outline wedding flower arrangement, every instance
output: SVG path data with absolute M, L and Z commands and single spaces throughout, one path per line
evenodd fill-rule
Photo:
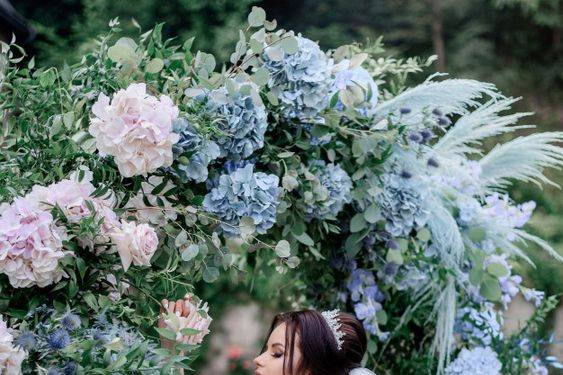
M 228 64 L 218 70 L 213 55 L 191 49 L 192 39 L 177 46 L 173 40 L 162 40 L 162 24 L 134 39 L 119 36 L 119 22 L 112 20 L 109 33 L 97 39 L 97 48 L 74 66 L 38 68 L 16 44 L 0 44 L 8 65 L 0 75 L 0 200 L 0 305 L 1 369 L 7 373 L 169 373 L 179 368 L 189 369 L 210 329 L 213 308 L 195 298 L 181 316 L 162 314 L 160 301 L 198 292 L 198 284 L 215 282 L 225 271 L 290 274 L 293 281 L 278 297 L 289 298 L 294 307 L 340 308 L 354 312 L 369 333 L 367 365 L 382 373 L 411 373 L 424 368 L 426 372 L 453 374 L 545 373 L 547 366 L 562 367 L 544 351 L 550 340 L 539 337 L 538 327 L 558 301 L 524 285 L 513 264 L 527 260 L 526 243 L 537 244 L 560 262 L 563 258 L 547 243 L 524 229 L 536 204 L 515 202 L 505 191 L 514 181 L 553 184 L 544 171 L 563 165 L 563 132 L 529 133 L 489 149 L 482 144 L 489 137 L 531 127 L 517 122 L 528 114 L 508 112 L 517 99 L 504 96 L 491 84 L 434 74 L 415 87 L 405 85 L 409 73 L 420 72 L 434 59 L 401 61 L 381 56 L 381 46 L 352 44 L 324 52 L 316 42 L 276 26 L 260 8 L 254 7 Z M 505 338 L 500 331 L 503 312 L 518 293 L 538 307 L 534 317 L 516 334 Z M 159 336 L 172 341 L 174 348 L 162 349 Z

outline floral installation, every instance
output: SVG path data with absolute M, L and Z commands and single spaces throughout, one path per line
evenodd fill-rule
M 556 185 L 545 172 L 563 165 L 563 132 L 532 132 L 486 149 L 484 140 L 531 126 L 518 124 L 528 114 L 508 112 L 517 99 L 502 95 L 493 84 L 435 74 L 414 87 L 406 84 L 414 72 L 421 73 L 435 58 L 399 60 L 383 56 L 381 43 L 350 44 L 325 52 L 316 42 L 279 27 L 254 6 L 228 63 L 220 70 L 213 55 L 192 49 L 193 38 L 177 46 L 175 40 L 162 40 L 162 23 L 136 38 L 120 37 L 119 20 L 111 20 L 110 29 L 80 63 L 63 68 L 36 67 L 15 43 L 0 46 L 8 64 L 0 82 L 0 106 L 4 129 L 0 142 L 0 310 L 2 314 L 0 363 L 14 373 L 125 373 L 134 368 L 152 373 L 190 371 L 206 335 L 213 330 L 214 305 L 197 299 L 217 283 L 245 280 L 251 291 L 256 280 L 275 281 L 274 273 L 293 282 L 273 290 L 278 299 L 296 308 L 315 307 L 353 311 L 369 332 L 366 365 L 379 373 L 408 373 L 467 374 L 544 373 L 548 367 L 563 367 L 545 349 L 555 339 L 542 337 L 539 328 L 557 299 L 529 287 L 518 272 L 518 262 L 531 262 L 526 246 L 532 244 L 562 262 L 562 255 L 526 228 L 536 203 L 515 201 L 507 191 L 514 181 Z M 501 335 L 502 315 L 518 293 L 536 307 L 534 317 L 514 335 Z M 168 312 L 161 302 L 189 294 L 184 315 Z

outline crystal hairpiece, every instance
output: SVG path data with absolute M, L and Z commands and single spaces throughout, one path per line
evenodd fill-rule
M 327 323 L 331 330 L 333 334 L 337 344 L 338 350 L 342 349 L 343 339 L 344 333 L 340 329 L 342 324 L 338 322 L 339 309 L 334 310 L 321 312 L 321 314 Z

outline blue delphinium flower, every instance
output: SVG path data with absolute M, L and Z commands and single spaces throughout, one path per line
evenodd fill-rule
M 494 310 L 494 306 L 490 303 L 485 303 L 481 309 L 477 309 L 470 307 L 466 307 L 458 310 L 456 317 L 455 331 L 459 333 L 462 339 L 468 342 L 487 346 L 491 345 L 493 338 L 502 340 L 503 336 L 501 329 L 502 323 L 502 316 Z
M 217 215 L 222 222 L 221 227 L 226 235 L 235 236 L 240 234 L 239 226 L 241 218 L 246 217 L 252 218 L 257 232 L 263 234 L 275 223 L 277 207 L 279 203 L 278 196 L 280 192 L 278 176 L 258 172 L 254 173 L 252 163 L 229 174 L 223 174 L 219 179 L 218 186 L 212 189 L 204 198 L 203 206 L 206 211 Z
M 254 151 L 263 147 L 264 143 L 264 135 L 267 129 L 267 114 L 264 106 L 254 88 L 249 84 L 238 87 L 238 91 L 228 92 L 225 87 L 212 91 L 207 96 L 207 110 L 219 118 L 216 122 L 220 133 L 214 137 L 214 141 L 219 145 L 221 157 L 226 157 L 233 160 L 238 160 L 250 157 Z
M 219 147 L 214 141 L 204 139 L 190 123 L 185 119 L 181 118 L 174 121 L 173 126 L 173 131 L 179 135 L 179 141 L 172 147 L 174 159 L 179 161 L 173 170 L 185 181 L 192 180 L 196 182 L 204 182 L 208 176 L 208 167 L 211 162 L 220 156 L 220 151 Z M 180 157 L 185 155 L 185 160 Z
M 70 312 L 66 312 L 61 319 L 61 325 L 66 329 L 69 331 L 73 331 L 81 326 L 81 321 L 79 316 Z
M 283 108 L 283 115 L 288 118 L 314 118 L 328 105 L 329 93 L 332 84 L 331 77 L 332 62 L 315 42 L 301 36 L 297 37 L 299 51 L 293 54 L 286 54 L 280 62 L 269 58 L 267 51 L 263 54 L 264 66 L 270 73 L 268 86 L 278 98 Z
M 390 172 L 381 176 L 381 180 L 383 185 L 383 189 L 376 199 L 380 206 L 382 215 L 386 220 L 385 229 L 392 235 L 398 237 L 409 235 L 412 230 L 421 228 L 426 222 L 429 215 L 429 211 L 425 205 L 426 190 L 423 186 L 419 184 L 413 179 L 405 175 L 403 170 L 399 172 Z
M 495 352 L 489 347 L 476 347 L 470 350 L 464 348 L 453 362 L 451 362 L 445 370 L 445 375 L 474 375 L 478 374 L 489 375 L 499 375 L 502 366 Z
M 382 332 L 379 326 L 377 314 L 382 308 L 381 302 L 386 298 L 376 285 L 374 276 L 371 271 L 354 267 L 346 286 L 354 303 L 354 310 L 357 317 L 363 324 L 365 329 L 373 335 L 377 336 L 382 341 L 386 340 L 388 336 L 388 332 Z
M 15 346 L 18 346 L 22 348 L 27 351 L 29 351 L 34 348 L 37 343 L 37 340 L 34 333 L 30 331 L 21 331 L 19 335 L 15 338 L 14 342 Z
M 324 219 L 335 218 L 343 208 L 345 204 L 350 202 L 350 194 L 352 187 L 352 181 L 348 174 L 337 164 L 327 164 L 323 161 L 318 160 L 309 164 L 309 171 L 316 176 L 317 180 L 313 182 L 313 199 L 309 200 L 305 199 L 306 207 L 306 213 L 308 218 Z
M 65 348 L 69 343 L 70 345 L 70 337 L 66 329 L 62 328 L 58 329 L 52 333 L 47 337 L 47 342 L 50 347 L 57 350 Z

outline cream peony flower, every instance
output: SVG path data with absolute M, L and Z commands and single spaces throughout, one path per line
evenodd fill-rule
M 136 175 L 146 175 L 161 167 L 171 166 L 173 160 L 172 145 L 178 142 L 178 135 L 172 132 L 172 121 L 178 117 L 179 111 L 170 98 L 163 94 L 159 99 L 146 93 L 146 87 L 144 83 L 130 85 L 127 89 L 118 91 L 111 100 L 102 93 L 92 108 L 94 116 L 91 120 L 89 131 L 96 140 L 97 148 L 102 156 L 109 155 L 113 156 L 121 174 L 125 177 L 130 177 Z
M 22 374 L 21 365 L 27 354 L 23 349 L 14 347 L 13 342 L 13 337 L 1 315 L 0 316 L 0 373 L 4 375 L 18 375 Z
M 128 222 L 123 220 L 120 227 L 116 228 L 110 235 L 112 241 L 120 256 L 124 270 L 127 271 L 131 264 L 139 266 L 146 265 L 150 265 L 150 260 L 157 249 L 158 245 L 158 238 L 154 229 L 147 224 L 138 224 L 134 222 Z

